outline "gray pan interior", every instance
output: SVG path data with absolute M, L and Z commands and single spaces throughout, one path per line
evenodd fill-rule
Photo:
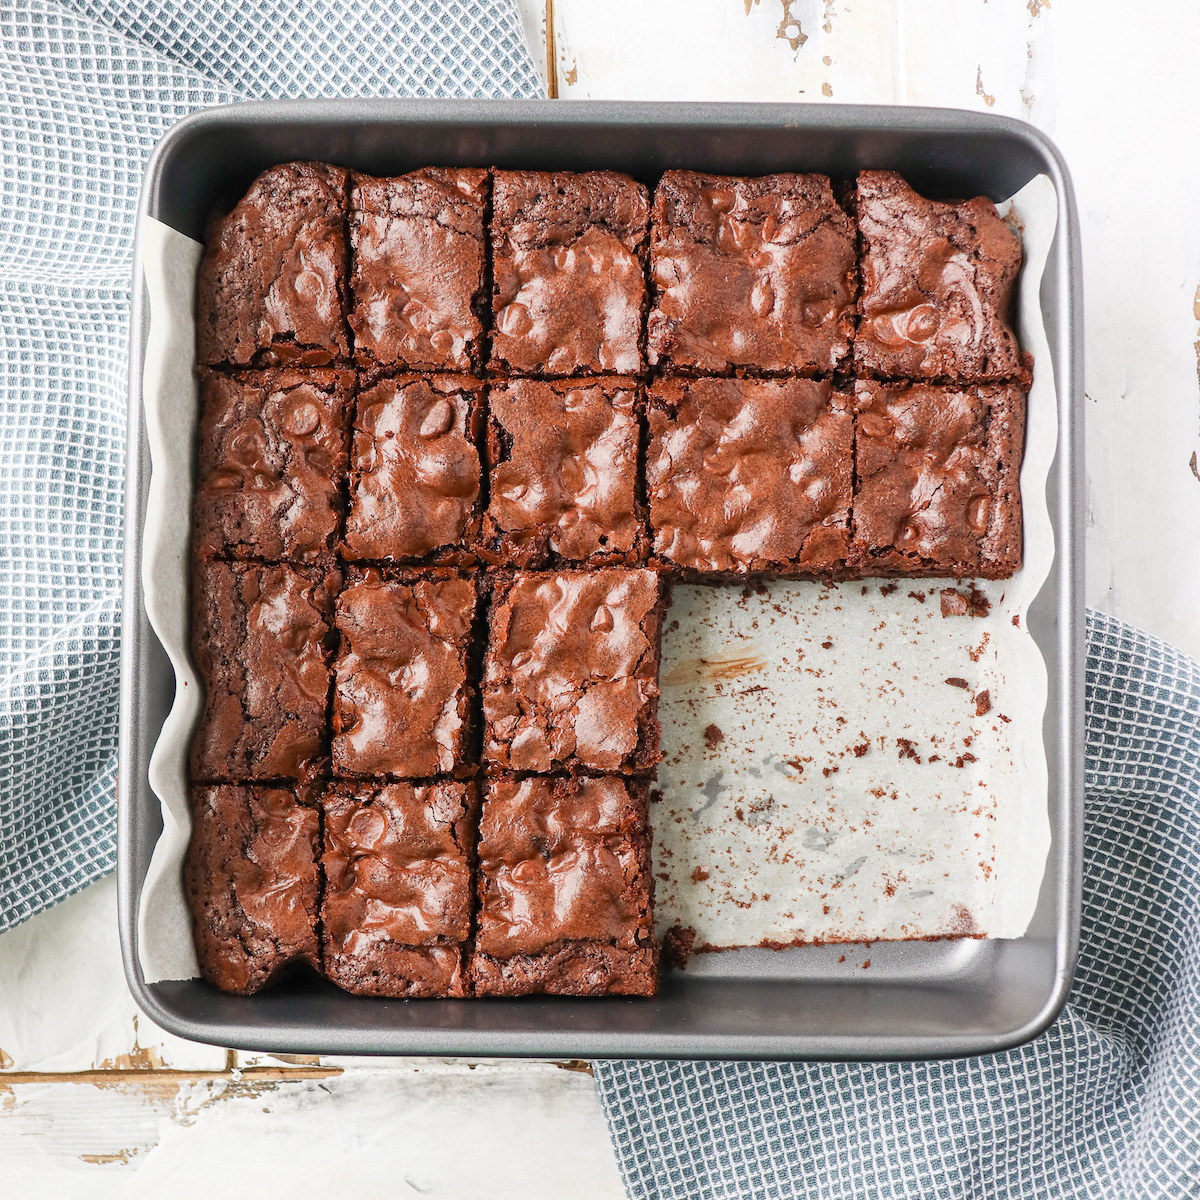
M 237 198 L 263 167 L 292 159 L 327 160 L 376 174 L 400 173 L 429 163 L 557 169 L 617 168 L 652 185 L 663 170 L 679 166 L 740 175 L 801 170 L 850 179 L 859 168 L 894 168 L 930 196 L 1010 196 L 1036 174 L 1047 173 L 1057 190 L 1059 223 L 1040 293 L 1053 363 L 1059 398 L 1059 446 L 1047 488 L 1058 553 L 1048 580 L 1029 612 L 1029 624 L 1049 667 L 1049 700 L 1044 722 L 1052 844 L 1034 920 L 1021 940 L 875 944 L 869 973 L 838 961 L 839 947 L 803 947 L 789 952 L 745 951 L 723 955 L 718 978 L 670 972 L 657 998 L 394 1001 L 353 997 L 317 980 L 244 999 L 223 994 L 199 980 L 145 984 L 138 961 L 136 917 L 143 880 L 161 827 L 159 804 L 146 782 L 149 756 L 173 697 L 173 674 L 145 616 L 140 582 L 142 533 L 150 465 L 142 412 L 141 379 L 148 317 L 139 251 L 135 250 L 129 391 L 119 790 L 119 925 L 126 974 L 137 1003 L 157 1024 L 187 1039 L 249 1049 L 307 1053 L 501 1056 L 874 1059 L 953 1056 L 998 1051 L 1037 1036 L 1055 1019 L 1066 999 L 1078 953 L 1083 777 L 1083 458 L 1082 289 L 1077 210 L 1067 168 L 1055 146 L 1038 130 L 1013 120 L 963 111 L 859 106 L 348 100 L 253 103 L 199 112 L 175 125 L 159 143 L 144 177 L 138 220 L 151 216 L 197 239 L 214 200 Z

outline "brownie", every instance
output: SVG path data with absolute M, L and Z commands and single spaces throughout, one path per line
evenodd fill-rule
M 648 322 L 648 355 L 650 364 L 709 373 L 731 373 L 735 368 L 774 373 L 827 372 L 840 368 L 848 358 L 854 330 L 857 281 L 855 233 L 852 221 L 836 202 L 829 179 L 822 175 L 782 174 L 753 178 L 718 176 L 686 171 L 668 171 L 660 180 L 654 198 L 650 253 L 654 299 Z
M 590 996 L 610 994 L 653 995 L 657 988 L 658 956 L 652 929 L 653 884 L 650 865 L 650 835 L 647 814 L 647 784 L 615 778 L 503 778 L 490 780 L 480 824 L 477 927 L 471 972 L 476 995 L 509 996 L 538 993 Z
M 194 501 L 193 548 L 200 556 L 242 559 L 313 561 L 329 554 L 336 544 L 342 510 L 342 490 L 348 467 L 348 425 L 355 379 L 353 371 L 287 368 L 229 376 L 206 370 L 201 374 L 199 481 Z
M 860 173 L 857 186 L 857 218 L 863 246 L 859 328 L 855 339 L 854 360 L 859 372 L 885 377 L 976 382 L 1020 378 L 1028 385 L 1032 359 L 1021 351 L 1009 323 L 1015 285 L 1022 261 L 1021 239 L 1000 219 L 992 202 L 982 197 L 958 203 L 937 202 L 917 195 L 899 175 L 884 170 Z
M 349 559 L 420 563 L 465 561 L 480 527 L 482 466 L 477 444 L 481 435 L 482 407 L 479 381 L 456 375 L 404 375 L 379 381 L 359 394 L 353 433 L 349 505 L 344 550 Z
M 193 917 L 193 934 L 202 976 L 223 991 L 246 994 L 259 991 L 293 963 L 306 963 L 319 968 L 318 899 L 319 814 L 315 809 L 299 802 L 295 790 L 275 787 L 237 785 L 193 786 L 191 799 L 192 832 L 184 866 L 184 889 Z
M 644 271 L 649 202 L 645 187 L 624 175 L 604 170 L 579 174 L 523 171 L 495 171 L 491 228 L 494 280 L 491 368 L 500 372 L 562 376 L 605 373 L 632 374 L 642 369 L 641 325 L 646 293 Z
M 644 516 L 636 495 L 640 431 L 637 388 L 615 376 L 566 382 L 514 380 L 489 390 L 489 437 L 490 501 L 484 520 L 482 545 L 491 560 L 526 567 L 562 562 L 638 561 L 644 551 Z
M 692 575 L 717 578 L 767 574 L 800 577 L 843 572 L 849 544 L 849 512 L 852 495 L 853 399 L 827 382 L 801 378 L 782 380 L 713 378 L 660 380 L 651 387 L 648 411 L 650 441 L 645 464 L 654 554 L 665 565 Z
M 658 660 L 664 593 L 656 572 L 645 569 L 605 568 L 591 571 L 521 572 L 495 581 L 489 618 L 490 632 L 483 677 L 484 763 L 491 769 L 544 772 L 575 768 L 639 774 L 652 770 L 658 760 Z
M 205 710 L 191 750 L 191 775 L 198 780 L 304 779 L 315 769 L 322 754 L 330 673 L 327 645 L 336 577 L 311 568 L 209 561 L 198 564 L 193 581 L 193 655 L 206 688 Z
M 346 256 L 345 235 L 347 171 L 326 164 L 301 162 L 275 166 L 262 173 L 231 212 L 210 221 L 206 249 L 198 275 L 197 361 L 202 365 L 261 366 L 294 364 L 323 365 L 349 355 L 346 320 Z
M 481 324 L 477 310 L 486 300 L 484 293 L 484 218 L 488 171 L 430 167 L 392 178 L 351 177 L 349 226 L 352 249 L 352 306 L 348 320 L 355 336 L 355 358 L 366 367 L 401 364 L 411 368 L 470 371 L 477 365 Z
M 468 968 L 464 946 L 471 932 L 471 862 L 477 802 L 474 783 L 440 783 L 418 786 L 406 782 L 377 786 L 335 785 L 323 797 L 325 845 L 323 862 L 325 885 L 321 911 L 324 970 L 329 979 L 348 992 L 406 998 L 468 995 Z
M 477 588 L 473 580 L 450 575 L 432 578 L 394 578 L 371 569 L 352 576 L 338 597 L 335 622 L 341 638 L 333 707 L 332 763 L 335 774 L 418 778 L 468 769 L 471 689 L 467 686 L 471 636 L 477 604 Z
M 1019 476 L 1024 439 L 1025 394 L 1017 384 L 964 385 L 884 384 L 860 380 L 856 386 L 856 485 L 853 508 L 853 566 L 861 575 L 925 575 L 1007 577 L 1021 567 L 1022 527 Z

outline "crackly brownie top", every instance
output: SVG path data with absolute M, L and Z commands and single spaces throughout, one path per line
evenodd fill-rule
M 641 368 L 640 334 L 645 285 L 642 263 L 648 220 L 648 195 L 645 187 L 626 176 L 605 170 L 580 174 L 497 171 L 494 176 L 492 234 L 494 264 L 494 317 L 492 365 L 526 374 L 635 373 Z
M 612 778 L 503 778 L 490 783 L 481 821 L 479 850 L 481 906 L 477 924 L 476 946 L 482 953 L 499 958 L 536 953 L 560 940 L 595 940 L 631 949 L 650 941 L 650 893 L 645 861 L 644 797 L 633 796 L 625 782 Z
M 781 174 L 757 178 L 715 176 L 671 170 L 662 177 L 655 194 L 651 243 L 651 267 L 657 296 L 649 318 L 649 357 L 651 364 L 667 362 L 700 370 L 722 372 L 737 366 L 766 371 L 830 371 L 848 356 L 853 329 L 857 273 L 853 224 L 833 196 L 829 179 L 820 175 Z
M 476 605 L 476 586 L 472 580 L 456 577 L 404 581 L 385 578 L 375 571 L 367 571 L 344 587 L 337 600 L 336 624 L 342 638 L 334 705 L 332 755 L 335 770 L 358 774 L 421 777 L 452 771 L 462 763 L 469 696 L 466 689 L 468 644 Z
M 1008 324 L 1014 287 L 1023 258 L 1020 240 L 998 215 L 992 202 L 982 197 L 959 203 L 934 202 L 917 194 L 898 174 L 882 171 L 866 171 L 858 178 L 857 215 L 863 242 L 861 317 L 855 345 L 855 363 L 878 375 L 928 379 L 940 377 L 966 381 L 1027 376 L 1029 367 Z
M 851 498 L 853 422 L 850 397 L 833 390 L 829 382 L 806 380 L 713 379 L 662 381 L 652 387 L 649 412 L 651 440 L 647 456 L 646 475 L 655 553 L 683 568 L 700 572 L 751 572 L 785 565 L 799 569 L 827 570 L 844 563 L 849 539 L 848 515 Z
M 887 567 L 941 565 L 969 570 L 991 566 L 1012 570 L 1019 566 L 1021 551 L 1021 512 L 1018 480 L 1024 432 L 1024 394 L 1017 385 L 943 386 L 920 384 L 890 386 L 861 381 L 856 386 L 856 458 L 858 482 L 854 503 L 854 537 L 869 556 Z
M 472 784 L 446 783 L 418 786 L 406 782 L 373 787 L 338 785 L 328 790 L 323 798 L 325 839 L 324 866 L 326 885 L 322 912 L 325 933 L 340 954 L 363 954 L 380 941 L 412 946 L 428 945 L 442 940 L 463 941 L 470 933 L 471 877 L 468 853 L 473 830 L 474 792 Z
M 282 369 L 230 377 L 206 371 L 202 378 L 202 414 L 200 428 L 200 480 L 194 503 L 195 550 L 203 556 L 310 561 L 332 550 L 336 538 L 341 507 L 340 492 L 348 461 L 348 407 L 354 383 L 354 373 L 329 369 Z
M 318 163 L 290 163 L 263 171 L 233 211 L 212 223 L 199 275 L 198 361 L 203 365 L 326 364 L 349 353 L 344 311 L 346 286 L 344 221 L 346 208 L 347 173 L 340 168 Z
M 209 562 L 198 566 L 194 587 L 195 623 L 193 652 L 207 689 L 205 715 L 193 745 L 192 776 L 201 779 L 235 779 L 302 778 L 311 770 L 321 748 L 330 675 L 325 644 L 332 605 L 323 574 L 291 567 Z
M 482 467 L 475 441 L 475 412 L 479 383 L 463 376 L 405 376 L 383 380 L 359 395 L 354 426 L 351 467 L 350 502 L 345 542 L 348 558 L 418 560 L 438 550 L 463 547 L 477 530 Z
M 543 563 L 550 553 L 576 562 L 597 554 L 631 554 L 638 545 L 641 528 L 635 499 L 639 434 L 634 389 L 612 379 L 556 383 L 519 379 L 491 390 L 489 400 L 492 434 L 491 498 L 485 520 L 485 538 L 499 539 L 502 549 L 522 565 Z
M 393 178 L 352 177 L 349 224 L 353 253 L 353 306 L 349 319 L 355 334 L 355 356 L 370 365 L 403 363 L 415 367 L 469 371 L 482 327 L 474 308 L 483 285 L 484 256 L 483 227 L 487 170 L 432 167 Z
M 316 932 L 318 884 L 316 860 L 319 850 L 319 824 L 317 810 L 299 804 L 292 791 L 275 788 L 225 785 L 195 788 L 192 797 L 193 829 L 185 867 L 185 884 L 195 923 L 195 940 L 202 970 L 207 980 L 226 990 L 243 993 L 259 990 L 282 966 L 299 959 L 318 965 Z
M 484 679 L 485 753 L 490 762 L 516 770 L 544 771 L 571 760 L 597 770 L 620 770 L 628 766 L 641 746 L 645 712 L 657 693 L 657 633 L 660 584 L 654 571 L 610 568 L 591 572 L 518 573 L 507 588 L 501 587 L 494 598 Z

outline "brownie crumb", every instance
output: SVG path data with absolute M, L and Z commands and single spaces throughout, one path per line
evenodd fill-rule
M 889 596 L 897 590 L 899 585 L 893 583 L 882 586 L 880 589 L 881 596 Z
M 693 926 L 684 927 L 677 921 L 663 937 L 663 951 L 667 966 L 683 970 L 692 954 L 697 934 Z
M 855 757 L 860 758 L 866 755 L 869 749 L 869 742 L 864 742 L 854 746 L 853 750 Z
M 832 648 L 833 642 L 828 640 L 821 643 L 822 648 L 827 650 Z
M 926 593 L 923 591 L 909 591 L 908 596 L 915 599 L 920 603 L 924 604 L 926 600 Z
M 899 750 L 899 758 L 902 760 L 906 758 L 913 759 L 919 764 L 923 760 L 916 754 L 913 741 L 906 738 L 898 738 L 897 743 Z
M 724 735 L 720 728 L 715 724 L 709 724 L 704 731 L 704 736 L 708 749 L 713 750 L 724 740 Z
M 697 883 L 705 881 L 709 878 L 709 872 L 706 866 L 697 866 L 691 874 L 691 879 L 693 883 Z
M 1011 621 L 1014 627 L 1020 628 L 1020 618 L 1019 614 L 1013 614 Z
M 969 684 L 967 680 L 960 677 L 947 677 L 944 682 L 948 685 L 965 690 L 969 690 Z
M 990 711 L 991 706 L 989 690 L 984 690 L 980 691 L 974 698 L 976 716 L 982 717 Z
M 942 617 L 969 615 L 974 618 L 989 615 L 991 603 L 984 594 L 972 586 L 967 594 L 953 588 L 942 589 L 940 596 Z

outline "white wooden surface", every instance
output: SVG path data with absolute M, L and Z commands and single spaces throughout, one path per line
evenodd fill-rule
M 1200 35 L 1200 5 L 1162 0 L 1151 9 L 1116 0 L 829 0 L 554 0 L 550 54 L 544 0 L 519 0 L 529 38 L 551 91 L 564 98 L 705 98 L 938 104 L 992 111 L 1032 120 L 1058 140 L 1075 178 L 1083 224 L 1087 333 L 1088 601 L 1200 655 L 1200 484 L 1188 462 L 1200 446 L 1197 358 L 1200 315 L 1200 76 L 1192 63 Z M 110 879 L 0 938 L 0 1194 L 13 1197 L 252 1196 L 266 1200 L 347 1186 L 371 1195 L 619 1197 L 622 1189 L 590 1075 L 551 1064 L 271 1059 L 183 1043 L 139 1019 L 122 979 L 116 935 L 114 883 Z

